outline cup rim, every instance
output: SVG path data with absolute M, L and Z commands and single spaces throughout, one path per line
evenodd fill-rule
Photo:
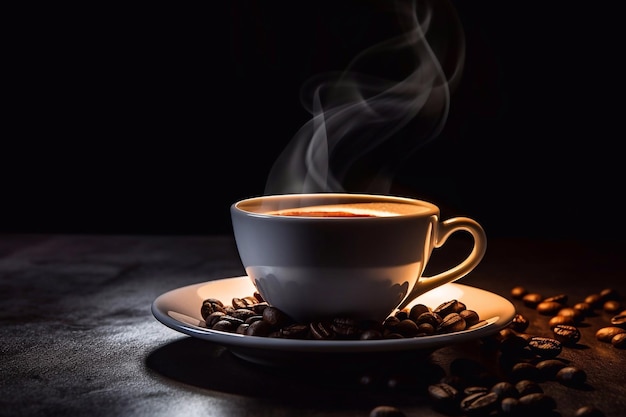
M 324 221 L 333 220 L 345 220 L 352 221 L 382 219 L 431 216 L 432 214 L 438 215 L 440 211 L 439 207 L 435 204 L 429 201 L 416 198 L 390 194 L 361 193 L 339 192 L 322 192 L 318 193 L 294 193 L 263 195 L 245 198 L 234 202 L 231 206 L 231 210 L 250 216 L 281 219 L 324 219 Z M 427 210 L 417 213 L 409 213 L 398 216 L 371 217 L 313 216 L 282 216 L 277 214 L 266 212 L 277 210 L 276 208 L 267 208 L 261 209 L 260 206 L 264 203 L 281 201 L 286 204 L 293 202 L 293 207 L 285 206 L 279 209 L 295 208 L 301 206 L 301 199 L 314 200 L 324 200 L 343 199 L 343 198 L 357 202 L 391 202 L 409 204 L 427 208 Z M 311 205 L 324 204 L 319 201 Z

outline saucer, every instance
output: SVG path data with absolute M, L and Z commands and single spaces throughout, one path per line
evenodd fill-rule
M 485 337 L 494 334 L 509 324 L 516 314 L 515 308 L 511 302 L 501 296 L 478 288 L 456 283 L 446 284 L 421 295 L 408 306 L 421 303 L 433 308 L 446 301 L 455 300 L 462 301 L 468 308 L 477 312 L 484 324 L 478 327 L 454 333 L 399 339 L 371 340 L 309 340 L 274 338 L 244 335 L 208 329 L 204 325 L 200 310 L 203 300 L 210 298 L 217 298 L 227 304 L 235 297 L 241 298 L 252 295 L 256 289 L 248 276 L 239 276 L 195 284 L 172 290 L 161 295 L 154 300 L 151 307 L 154 317 L 164 325 L 181 333 L 226 347 L 236 356 L 247 361 L 263 365 L 283 365 L 291 363 L 298 363 L 311 358 L 337 360 L 342 361 L 347 358 L 358 361 L 371 355 L 395 353 L 429 353 L 439 348 Z

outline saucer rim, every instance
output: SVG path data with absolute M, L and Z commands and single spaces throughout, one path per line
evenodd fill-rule
M 494 334 L 511 323 L 516 313 L 514 305 L 507 299 L 495 293 L 465 284 L 453 283 L 446 284 L 440 288 L 448 286 L 458 288 L 464 296 L 459 301 L 479 295 L 489 298 L 491 302 L 497 301 L 502 304 L 500 314 L 494 317 L 487 326 L 453 333 L 411 338 L 374 340 L 312 340 L 273 338 L 244 335 L 209 329 L 201 326 L 201 319 L 179 312 L 186 308 L 180 304 L 183 298 L 198 295 L 198 289 L 206 286 L 236 284 L 245 286 L 244 281 L 249 284 L 251 295 L 254 287 L 249 277 L 244 275 L 211 280 L 176 288 L 159 295 L 151 305 L 152 314 L 160 323 L 174 330 L 186 335 L 218 344 L 234 350 L 242 348 L 248 351 L 256 349 L 291 352 L 338 353 L 381 352 L 410 350 L 433 349 L 484 337 Z M 189 321 L 198 321 L 197 325 L 179 320 L 171 316 L 170 312 L 189 318 Z M 234 298 L 242 294 L 232 294 Z M 198 317 L 200 309 L 198 305 L 197 311 Z M 183 308 L 171 309 L 177 306 Z

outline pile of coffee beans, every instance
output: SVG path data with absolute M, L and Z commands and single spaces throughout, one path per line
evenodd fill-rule
M 279 309 L 268 304 L 259 293 L 255 291 L 253 295 L 240 298 L 233 298 L 230 305 L 216 298 L 209 298 L 202 301 L 201 312 L 206 328 L 252 336 L 314 340 L 371 340 L 422 337 L 437 334 L 451 333 L 475 328 L 485 325 L 476 311 L 467 308 L 465 304 L 457 300 L 447 301 L 434 308 L 420 304 L 398 311 L 382 322 L 356 320 L 348 316 L 343 316 L 305 323 L 296 322 Z
M 562 343 L 571 346 L 576 344 L 581 338 L 578 328 L 589 316 L 597 315 L 599 311 L 612 315 L 606 326 L 598 329 L 595 335 L 597 340 L 608 343 L 619 349 L 626 349 L 626 306 L 622 300 L 620 294 L 615 289 L 607 288 L 597 293 L 589 294 L 581 302 L 569 303 L 567 294 L 561 294 L 545 297 L 538 293 L 528 291 L 524 286 L 516 286 L 511 291 L 511 296 L 522 301 L 527 307 L 534 308 L 540 314 L 550 317 L 548 324 L 556 339 Z

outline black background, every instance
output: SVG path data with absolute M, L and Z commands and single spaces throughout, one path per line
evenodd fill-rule
M 0 232 L 195 234 L 231 233 L 229 207 L 236 199 L 263 194 L 267 176 L 276 158 L 309 116 L 299 103 L 299 89 L 308 78 L 323 71 L 343 69 L 376 30 L 377 1 L 309 1 L 220 1 L 191 4 L 109 7 L 92 5 L 63 9 L 58 5 L 10 11 L 8 45 L 3 61 L 4 118 L 1 149 Z M 449 119 L 442 134 L 400 168 L 393 192 L 430 200 L 442 206 L 444 216 L 467 215 L 481 222 L 489 236 L 515 236 L 624 238 L 621 206 L 623 181 L 623 32 L 618 9 L 606 0 L 594 3 L 497 1 L 452 1 L 464 29 L 467 44 L 463 79 L 452 97 Z

